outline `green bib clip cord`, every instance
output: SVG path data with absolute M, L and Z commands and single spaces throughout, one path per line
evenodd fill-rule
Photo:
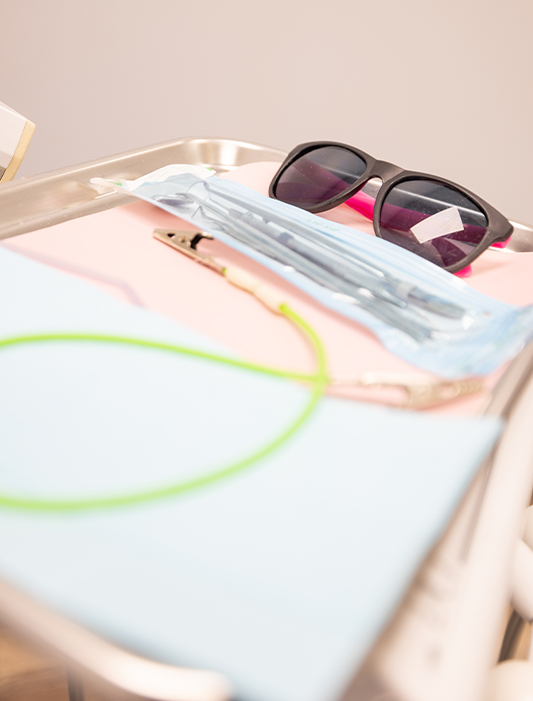
M 215 484 L 249 468 L 278 449 L 300 430 L 312 415 L 328 383 L 325 352 L 321 340 L 313 329 L 281 300 L 279 294 L 275 289 L 265 285 L 245 272 L 235 268 L 224 269 L 220 271 L 233 284 L 249 291 L 274 311 L 282 314 L 307 336 L 315 351 L 317 366 L 315 374 L 301 374 L 246 362 L 189 348 L 139 339 L 116 336 L 88 334 L 46 334 L 16 337 L 0 340 L 0 350 L 22 345 L 63 342 L 88 342 L 125 345 L 178 354 L 235 367 L 244 370 L 309 383 L 311 388 L 310 398 L 297 416 L 276 436 L 265 445 L 234 463 L 210 470 L 200 476 L 144 491 L 96 497 L 61 499 L 38 499 L 0 493 L 0 507 L 4 507 L 35 512 L 76 512 L 130 506 L 176 496 Z

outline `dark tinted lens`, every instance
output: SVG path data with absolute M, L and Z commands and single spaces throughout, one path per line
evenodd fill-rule
M 341 147 L 329 146 L 315 149 L 299 158 L 294 162 L 282 173 L 277 182 L 274 193 L 276 198 L 307 210 L 320 205 L 341 194 L 360 178 L 366 168 L 366 162 L 354 153 Z
M 402 246 L 442 267 L 448 267 L 460 262 L 468 256 L 484 237 L 488 224 L 485 214 L 473 201 L 452 187 L 428 180 L 408 180 L 400 183 L 388 193 L 383 203 L 380 215 L 380 231 L 383 238 L 394 243 Z

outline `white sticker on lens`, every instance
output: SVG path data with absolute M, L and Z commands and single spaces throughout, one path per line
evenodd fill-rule
M 411 231 L 417 239 L 421 243 L 446 235 L 459 232 L 464 230 L 464 228 L 458 208 L 454 206 L 447 209 L 442 210 L 411 227 Z

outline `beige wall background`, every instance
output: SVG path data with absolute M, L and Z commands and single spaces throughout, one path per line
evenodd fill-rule
M 473 190 L 514 219 L 533 222 L 533 50 L 533 0 L 253 0 L 47 0 L 0 0 L 0 99 L 36 123 L 37 129 L 18 176 L 25 176 L 143 146 L 186 136 L 216 136 L 251 141 L 288 150 L 301 141 L 320 139 L 347 141 L 381 158 L 409 168 L 442 175 Z

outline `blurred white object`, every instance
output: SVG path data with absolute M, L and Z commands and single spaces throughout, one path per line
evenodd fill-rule
M 533 664 L 523 660 L 510 660 L 497 665 L 492 671 L 489 678 L 485 701 L 533 701 Z
M 516 547 L 513 570 L 512 604 L 514 608 L 524 620 L 529 622 L 533 621 L 533 551 L 523 540 L 519 540 Z
M 516 547 L 513 571 L 513 581 L 512 604 L 514 608 L 524 620 L 529 622 L 533 621 L 533 506 L 529 506 L 526 510 L 524 529 L 522 540 L 519 540 Z
M 533 506 L 529 506 L 526 510 L 524 529 L 523 535 L 522 537 L 524 542 L 533 550 Z
M 33 123 L 3 103 L 0 103 L 0 182 L 4 182 L 12 180 L 22 161 L 27 149 L 35 128 Z

